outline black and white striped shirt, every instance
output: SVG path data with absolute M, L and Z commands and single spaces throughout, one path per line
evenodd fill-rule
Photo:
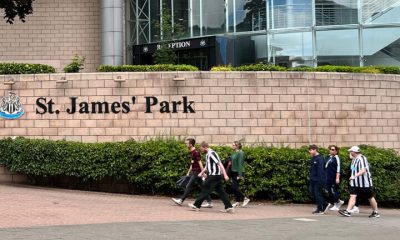
M 360 154 L 355 158 L 352 160 L 351 167 L 351 176 L 353 177 L 359 172 L 363 169 L 367 170 L 364 174 L 357 177 L 353 180 L 350 180 L 350 186 L 353 187 L 358 187 L 365 188 L 372 187 L 372 181 L 368 162 L 366 157 Z
M 217 153 L 213 150 L 209 148 L 206 157 L 206 169 L 208 173 L 208 175 L 221 175 L 221 170 L 218 164 L 220 161 L 220 159 Z

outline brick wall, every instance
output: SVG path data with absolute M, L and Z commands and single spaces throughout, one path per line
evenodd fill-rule
M 36 0 L 33 4 L 33 14 L 26 17 L 26 23 L 23 23 L 16 18 L 14 24 L 10 25 L 3 18 L 0 22 L 0 30 L 1 34 L 0 43 L 0 62 L 16 62 L 39 63 L 52 65 L 59 71 L 63 69 L 66 65 L 70 63 L 72 58 L 76 54 L 86 57 L 85 66 L 85 71 L 93 71 L 100 65 L 101 59 L 100 13 L 100 1 L 96 0 L 71 0 L 67 1 L 55 0 Z
M 4 97 L 11 90 L 19 95 L 26 113 L 18 120 L 0 120 L 0 137 L 23 136 L 31 138 L 62 139 L 89 142 L 121 141 L 133 138 L 140 140 L 156 136 L 196 137 L 198 141 L 204 140 L 216 144 L 225 144 L 241 139 L 248 143 L 261 143 L 299 147 L 310 142 L 326 146 L 330 144 L 345 146 L 356 144 L 368 144 L 400 150 L 399 136 L 400 130 L 400 76 L 338 73 L 242 72 L 164 72 L 160 73 L 108 73 L 52 74 L 0 76 L 0 83 L 12 80 L 16 83 L 11 85 L 0 84 L 1 92 Z M 130 113 L 86 114 L 68 114 L 65 110 L 70 106 L 70 97 L 78 97 L 78 101 L 94 102 L 99 101 L 130 103 Z M 160 101 L 182 101 L 184 96 L 194 103 L 195 113 L 182 113 L 182 106 L 178 106 L 178 113 L 161 113 L 159 104 L 152 108 L 152 113 L 146 113 L 145 96 L 155 96 Z M 36 100 L 41 97 L 54 101 L 53 111 L 59 109 L 60 114 L 37 114 Z M 173 81 L 175 77 L 184 78 L 186 81 Z M 136 103 L 132 105 L 132 96 L 136 96 Z M 68 82 L 57 82 L 65 78 Z

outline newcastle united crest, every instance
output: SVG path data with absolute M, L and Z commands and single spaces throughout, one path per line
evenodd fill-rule
M 0 117 L 7 119 L 15 119 L 21 117 L 24 113 L 24 111 L 20 102 L 19 96 L 12 92 L 10 92 L 8 96 L 1 98 L 0 109 Z

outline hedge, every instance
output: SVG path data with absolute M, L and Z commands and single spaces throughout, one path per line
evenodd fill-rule
M 16 63 L 0 63 L 0 75 L 15 74 L 30 74 L 51 73 L 55 73 L 55 71 L 54 67 L 48 65 L 40 64 L 17 63 Z
M 85 182 L 99 181 L 105 178 L 110 178 L 124 180 L 130 184 L 135 193 L 166 195 L 176 194 L 181 191 L 174 185 L 181 175 L 186 173 L 189 162 L 187 156 L 187 150 L 183 141 L 172 139 L 156 139 L 143 142 L 139 142 L 132 140 L 124 142 L 104 143 L 86 143 L 18 138 L 14 140 L 9 138 L 0 140 L 0 148 L 2 153 L 0 157 L 0 164 L 4 164 L 11 170 L 33 177 L 42 176 L 42 177 L 69 176 L 78 178 Z M 244 188 L 247 195 L 256 199 L 302 203 L 307 203 L 311 201 L 308 190 L 309 158 L 307 147 L 296 149 L 285 147 L 247 146 L 243 149 L 246 154 L 246 171 L 244 183 Z M 361 149 L 370 162 L 377 200 L 381 204 L 400 206 L 400 155 L 394 151 L 370 146 L 362 145 Z M 340 153 L 345 174 L 341 186 L 343 200 L 348 198 L 347 181 L 350 162 L 348 159 L 347 146 Z M 222 159 L 226 159 L 233 151 L 227 146 L 213 146 Z M 321 149 L 321 154 L 327 154 L 327 149 Z
M 400 67 L 396 66 L 370 66 L 364 67 L 342 66 L 330 66 L 330 65 L 314 67 L 299 67 L 289 68 L 267 64 L 259 63 L 257 64 L 253 64 L 236 67 L 228 66 L 221 66 L 213 67 L 210 71 L 291 71 L 314 72 L 338 72 L 359 73 L 382 74 L 400 74 Z
M 185 65 L 181 64 L 182 65 L 166 64 L 157 64 L 155 65 L 127 65 L 117 66 L 105 65 L 101 65 L 98 69 L 99 72 L 146 72 L 165 71 L 196 71 L 200 70 L 197 67 L 189 65 Z

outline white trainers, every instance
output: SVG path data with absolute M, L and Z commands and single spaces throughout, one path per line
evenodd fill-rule
M 345 202 L 339 199 L 337 203 L 335 203 L 335 206 L 340 209 L 340 208 L 344 203 Z
M 246 197 L 245 198 L 243 202 L 242 207 L 245 207 L 247 204 L 248 206 L 248 204 L 250 201 L 250 199 Z
M 200 209 L 193 204 L 189 203 L 188 202 L 188 206 L 189 206 L 191 211 L 199 211 Z
M 183 199 L 172 198 L 172 201 L 177 204 L 177 205 L 182 206 L 183 201 L 181 200 Z
M 333 205 L 329 203 L 328 203 L 323 210 L 324 213 L 326 213 L 326 211 Z
M 336 211 L 340 210 L 340 209 L 336 203 L 335 205 L 328 210 L 332 211 Z
M 239 202 L 235 202 L 235 203 L 231 205 L 235 208 L 241 205 L 240 204 Z
M 223 210 L 219 210 L 222 212 L 227 213 L 234 213 L 234 209 L 232 206 L 231 208 L 227 208 Z
M 206 204 L 202 204 L 201 207 L 204 208 L 212 208 L 213 206 L 213 204 L 211 203 L 204 203 Z
M 350 213 L 360 213 L 359 207 L 355 206 L 350 210 Z

